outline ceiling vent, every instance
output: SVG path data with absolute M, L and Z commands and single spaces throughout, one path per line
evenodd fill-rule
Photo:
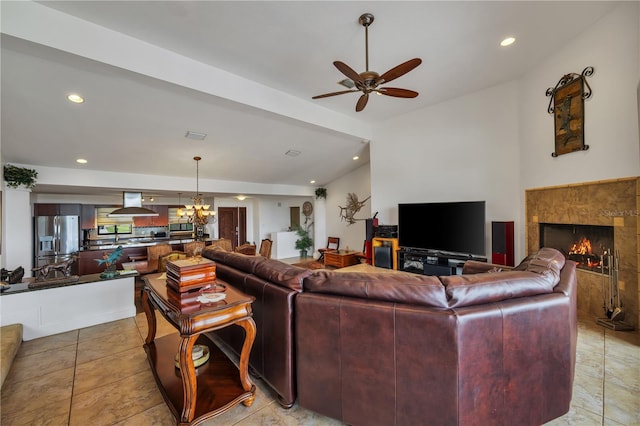
M 151 216 L 160 216 L 157 212 L 142 207 L 142 193 L 138 192 L 123 192 L 123 207 L 115 210 L 106 216 L 111 217 L 123 217 L 128 216 L 132 217 Z
M 296 157 L 300 155 L 301 153 L 301 151 L 291 149 L 286 152 L 285 151 L 285 155 L 292 157 Z
M 194 140 L 204 140 L 208 134 L 196 132 L 191 131 L 187 131 L 185 135 L 186 138 Z

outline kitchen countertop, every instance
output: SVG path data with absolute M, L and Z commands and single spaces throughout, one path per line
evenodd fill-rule
M 9 284 L 10 287 L 0 293 L 1 296 L 3 296 L 20 293 L 30 292 L 54 288 L 61 287 L 65 287 L 96 282 L 98 282 L 119 279 L 129 277 L 134 277 L 140 275 L 135 271 L 118 271 L 121 275 L 108 278 L 103 278 L 98 274 L 80 275 L 76 281 L 62 282 L 53 282 L 49 285 L 33 288 L 28 287 L 29 283 L 35 281 L 35 278 L 24 278 L 22 283 Z
M 88 247 L 81 248 L 80 251 L 91 251 L 115 249 L 120 246 L 124 248 L 146 247 L 164 243 L 173 244 L 183 244 L 197 240 L 194 238 L 153 238 L 155 239 L 147 238 L 134 238 L 136 239 L 123 240 L 118 242 L 114 242 L 106 240 L 103 240 L 101 244 L 92 244 Z M 206 239 L 203 241 L 207 242 L 212 241 L 212 239 Z

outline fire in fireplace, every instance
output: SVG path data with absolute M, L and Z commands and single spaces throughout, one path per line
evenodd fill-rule
M 613 227 L 609 226 L 585 225 L 540 223 L 540 247 L 548 247 L 555 248 L 562 252 L 566 258 L 577 262 L 579 268 L 599 272 L 603 272 L 603 257 L 610 253 L 614 246 L 614 236 Z M 608 266 L 605 258 L 604 267 L 604 272 L 607 272 Z

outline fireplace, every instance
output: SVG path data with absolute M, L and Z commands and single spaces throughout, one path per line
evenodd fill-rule
M 603 262 L 607 255 L 611 253 L 614 246 L 614 230 L 612 226 L 605 226 L 570 224 L 540 223 L 540 247 L 549 247 L 554 248 L 563 253 L 566 258 L 577 262 L 577 268 L 598 272 L 603 272 L 602 268 L 604 263 L 604 272 L 608 274 L 608 266 L 606 260 Z
M 526 254 L 534 253 L 543 245 L 559 249 L 566 257 L 583 264 L 576 272 L 578 284 L 577 305 L 580 312 L 595 318 L 609 317 L 611 293 L 616 296 L 616 305 L 620 304 L 625 312 L 625 322 L 639 331 L 640 319 L 640 177 L 632 177 L 530 189 L 526 190 Z M 610 272 L 606 256 L 604 268 L 598 264 L 605 248 L 618 259 L 618 268 Z M 614 292 L 608 284 L 612 272 L 615 276 Z

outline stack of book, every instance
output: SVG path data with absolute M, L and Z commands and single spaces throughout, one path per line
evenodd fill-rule
M 170 302 L 179 308 L 184 313 L 194 312 L 200 308 L 200 303 L 196 300 L 200 295 L 200 288 L 215 284 L 216 278 L 216 267 L 215 262 L 207 259 L 199 259 L 198 261 L 191 259 L 180 259 L 166 262 L 166 276 L 167 296 Z
M 193 260 L 189 259 L 183 259 L 168 261 L 166 265 L 167 286 L 179 293 L 189 292 L 215 283 L 216 277 L 216 263 L 208 259 Z

